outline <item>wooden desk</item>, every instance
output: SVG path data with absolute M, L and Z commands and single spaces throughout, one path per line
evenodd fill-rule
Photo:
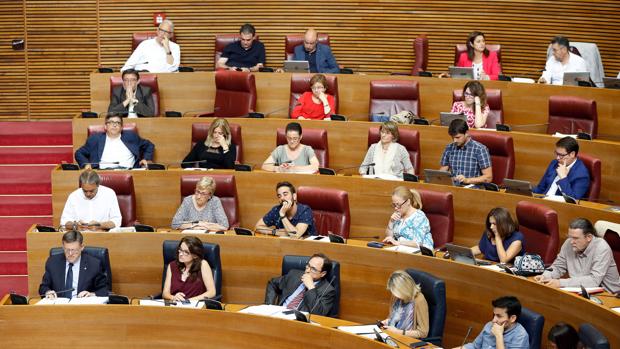
M 599 124 L 599 138 L 605 139 L 620 140 L 620 135 L 617 130 L 620 129 L 620 91 L 608 89 L 514 83 L 501 81 L 483 81 L 484 87 L 502 90 L 505 123 L 515 125 L 546 124 L 548 117 L 548 97 L 554 95 L 576 96 L 596 100 Z M 339 74 L 338 78 L 339 92 L 339 113 L 348 116 L 351 120 L 368 121 L 370 81 L 380 79 L 403 79 L 420 81 L 421 115 L 429 119 L 437 119 L 440 112 L 449 111 L 452 105 L 452 91 L 463 87 L 465 80 L 383 75 Z M 183 112 L 192 111 L 213 111 L 215 93 L 214 72 L 193 72 L 195 73 L 158 74 L 161 111 L 174 110 Z M 272 113 L 271 117 L 288 117 L 288 110 L 290 91 L 290 73 L 254 73 L 256 77 L 257 99 L 257 112 Z M 91 110 L 99 112 L 107 111 L 110 96 L 109 79 L 111 74 L 90 73 L 90 92 Z M 541 127 L 522 129 L 529 132 L 546 132 L 546 126 Z
M 601 298 L 605 303 L 604 307 L 574 295 L 553 289 L 522 278 L 437 258 L 393 252 L 365 247 L 363 242 L 350 241 L 347 245 L 285 239 L 222 235 L 198 235 L 202 241 L 220 244 L 223 272 L 223 301 L 227 303 L 258 304 L 263 302 L 266 283 L 271 278 L 280 274 L 282 255 L 310 255 L 316 252 L 322 252 L 341 263 L 341 285 L 340 318 L 359 323 L 372 323 L 388 314 L 390 295 L 386 288 L 387 279 L 394 270 L 412 268 L 423 270 L 445 280 L 447 293 L 447 317 L 444 335 L 444 347 L 450 347 L 460 344 L 469 325 L 474 325 L 474 335 L 479 332 L 492 315 L 491 300 L 502 295 L 516 295 L 525 306 L 545 316 L 545 334 L 554 323 L 565 321 L 575 326 L 588 321 L 601 330 L 609 338 L 613 348 L 620 344 L 620 332 L 616 331 L 620 315 L 609 310 L 609 306 L 619 306 L 619 299 Z M 163 264 L 161 248 L 164 240 L 179 240 L 180 233 L 85 233 L 85 245 L 105 246 L 109 249 L 113 278 L 113 292 L 133 297 L 142 297 L 160 291 Z M 38 233 L 28 232 L 27 236 L 29 249 L 28 257 L 29 287 L 31 294 L 36 293 L 50 248 L 60 244 L 61 233 Z
M 178 164 L 191 150 L 191 125 L 196 122 L 211 122 L 213 119 L 183 118 L 177 119 L 157 118 L 127 119 L 137 124 L 140 135 L 155 143 L 155 161 L 169 164 Z M 328 131 L 329 157 L 329 166 L 335 169 L 361 165 L 367 150 L 367 136 L 369 127 L 377 127 L 378 123 L 358 122 L 334 122 L 301 120 L 303 128 L 324 128 Z M 514 144 L 516 165 L 515 178 L 529 181 L 537 185 L 552 158 L 557 138 L 548 135 L 511 132 Z M 257 119 L 235 118 L 228 121 L 241 125 L 243 141 L 243 158 L 246 163 L 254 164 L 258 168 L 273 150 L 276 143 L 276 129 L 285 127 L 290 120 L 286 119 Z M 620 178 L 617 174 L 617 170 L 620 166 L 620 143 L 596 140 L 598 141 L 580 141 L 580 151 L 600 158 L 602 162 L 602 182 L 601 199 L 608 199 L 620 202 Z M 421 158 L 422 162 L 420 168 L 438 168 L 442 152 L 451 140 L 447 132 L 447 127 L 402 125 L 398 127 L 418 130 L 420 134 Z M 73 143 L 75 151 L 85 143 L 87 126 L 103 124 L 103 119 L 73 119 Z
M 253 228 L 256 222 L 276 203 L 275 186 L 279 181 L 290 181 L 296 186 L 311 186 L 342 189 L 348 192 L 351 216 L 351 229 L 350 237 L 369 238 L 383 236 L 388 219 L 393 210 L 390 204 L 391 193 L 396 186 L 403 185 L 414 188 L 452 193 L 455 213 L 455 242 L 469 247 L 477 243 L 484 228 L 484 221 L 491 208 L 498 206 L 506 207 L 513 212 L 518 201 L 526 200 L 544 204 L 558 212 L 561 238 L 564 238 L 569 222 L 575 217 L 586 217 L 594 222 L 601 219 L 613 221 L 618 221 L 619 214 L 600 209 L 601 205 L 589 203 L 590 207 L 556 202 L 504 193 L 429 184 L 369 179 L 358 177 L 269 173 L 265 172 L 201 171 L 168 170 L 166 171 L 132 171 L 136 195 L 138 221 L 158 227 L 169 227 L 172 219 L 181 201 L 180 190 L 180 177 L 184 175 L 208 175 L 212 173 L 227 173 L 235 175 L 239 205 L 240 226 Z M 79 172 L 54 170 L 52 174 L 53 224 L 59 224 L 60 216 L 69 193 L 77 188 Z

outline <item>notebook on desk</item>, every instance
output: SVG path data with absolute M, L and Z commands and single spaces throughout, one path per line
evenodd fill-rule
M 466 122 L 467 122 L 467 117 L 463 114 L 447 112 L 440 112 L 440 125 L 443 126 L 449 126 L 452 121 L 456 119 L 460 119 Z
M 309 62 L 307 61 L 298 61 L 286 60 L 283 65 L 283 69 L 285 72 L 302 73 L 308 73 L 309 71 Z
M 449 73 L 451 78 L 460 79 L 473 79 L 473 68 L 469 67 L 460 67 L 450 66 L 449 69 Z
M 516 180 L 512 179 L 505 178 L 503 184 L 506 189 L 506 193 L 521 195 L 526 196 L 533 196 L 531 185 L 529 181 Z
M 568 86 L 566 85 L 573 86 L 578 86 L 579 81 L 583 81 L 588 82 L 590 81 L 590 73 L 588 72 L 565 72 L 563 75 L 563 85 Z
M 619 78 L 603 77 L 603 83 L 605 88 L 616 89 L 620 89 L 620 80 Z
M 446 243 L 445 246 L 450 257 L 450 259 L 454 261 L 472 265 L 476 265 L 483 266 L 493 264 L 490 262 L 475 259 L 472 251 L 469 247 L 461 246 L 449 243 Z
M 454 186 L 454 182 L 453 182 L 451 173 L 447 171 L 443 171 L 430 169 L 424 169 L 425 182 L 427 183 Z

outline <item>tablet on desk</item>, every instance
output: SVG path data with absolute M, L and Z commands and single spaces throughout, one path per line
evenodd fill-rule
M 618 78 L 603 77 L 603 83 L 605 88 L 616 89 L 620 89 L 620 79 Z
M 460 119 L 466 122 L 467 122 L 467 117 L 463 114 L 454 113 L 448 112 L 440 112 L 440 125 L 443 126 L 449 126 L 452 121 L 456 119 Z
M 307 61 L 300 61 L 286 60 L 285 62 L 284 60 L 283 68 L 285 72 L 302 73 L 308 73 L 309 71 L 309 62 Z
M 533 196 L 530 182 L 528 181 L 517 180 L 505 178 L 503 183 L 506 189 L 506 193 L 508 193 L 526 196 Z
M 563 75 L 563 85 L 576 86 L 578 86 L 578 82 L 581 81 L 589 82 L 590 80 L 590 73 L 588 72 L 565 72 Z
M 430 169 L 424 169 L 425 182 L 427 183 L 454 186 L 454 182 L 453 182 L 451 173 L 447 171 L 443 171 Z
M 473 79 L 473 68 L 469 67 L 459 67 L 451 66 L 450 65 L 449 70 L 450 77 L 457 79 Z

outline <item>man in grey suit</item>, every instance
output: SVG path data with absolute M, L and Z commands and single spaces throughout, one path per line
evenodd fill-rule
M 281 305 L 291 309 L 308 312 L 319 315 L 326 316 L 330 314 L 336 300 L 336 289 L 324 278 L 332 267 L 332 263 L 328 257 L 321 253 L 312 255 L 306 266 L 305 271 L 294 269 L 290 271 L 285 275 L 274 278 L 269 281 L 267 285 L 265 300 L 265 304 Z

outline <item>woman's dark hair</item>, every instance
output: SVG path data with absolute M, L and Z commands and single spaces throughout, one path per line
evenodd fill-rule
M 467 50 L 467 54 L 470 61 L 473 61 L 474 57 L 474 49 L 473 45 L 475 40 L 478 36 L 483 36 L 481 37 L 485 38 L 485 36 L 482 32 L 478 31 L 472 31 L 474 32 L 470 33 L 466 44 Z M 489 50 L 485 47 L 483 54 L 487 58 L 489 54 Z
M 311 78 L 310 83 L 310 87 L 311 87 L 316 83 L 318 82 L 322 84 L 322 85 L 325 89 L 325 92 L 329 91 L 328 90 L 327 80 L 324 74 L 316 74 Z
M 302 129 L 301 125 L 297 122 L 292 122 L 288 124 L 287 125 L 285 129 L 285 133 L 287 133 L 290 131 L 294 131 L 298 133 L 300 135 L 302 135 Z
M 568 324 L 563 322 L 559 322 L 550 329 L 548 333 L 548 340 L 556 345 L 557 349 L 577 349 L 579 341 L 579 337 L 577 332 L 574 327 Z
M 193 258 L 192 264 L 189 270 L 189 280 L 195 280 L 200 275 L 201 271 L 201 264 L 203 259 L 204 251 L 203 245 L 201 240 L 194 236 L 184 236 L 180 241 L 177 248 L 176 257 L 176 261 L 178 268 L 181 273 L 185 270 L 185 264 L 179 261 L 179 253 L 178 251 L 181 249 L 182 242 L 186 244 Z
M 513 218 L 510 213 L 506 208 L 501 207 L 497 207 L 490 210 L 487 216 L 486 221 L 486 228 L 485 232 L 490 240 L 493 238 L 494 234 L 491 229 L 490 218 L 494 217 L 496 221 L 496 226 L 499 234 L 503 240 L 510 236 L 514 232 L 518 229 L 518 225 Z
M 463 100 L 465 100 L 465 91 L 469 88 L 470 92 L 474 97 L 477 96 L 480 98 L 480 103 L 481 109 L 484 109 L 487 104 L 487 95 L 483 83 L 482 85 L 479 81 L 473 80 L 472 81 L 468 81 L 464 86 L 462 91 L 463 95 Z

